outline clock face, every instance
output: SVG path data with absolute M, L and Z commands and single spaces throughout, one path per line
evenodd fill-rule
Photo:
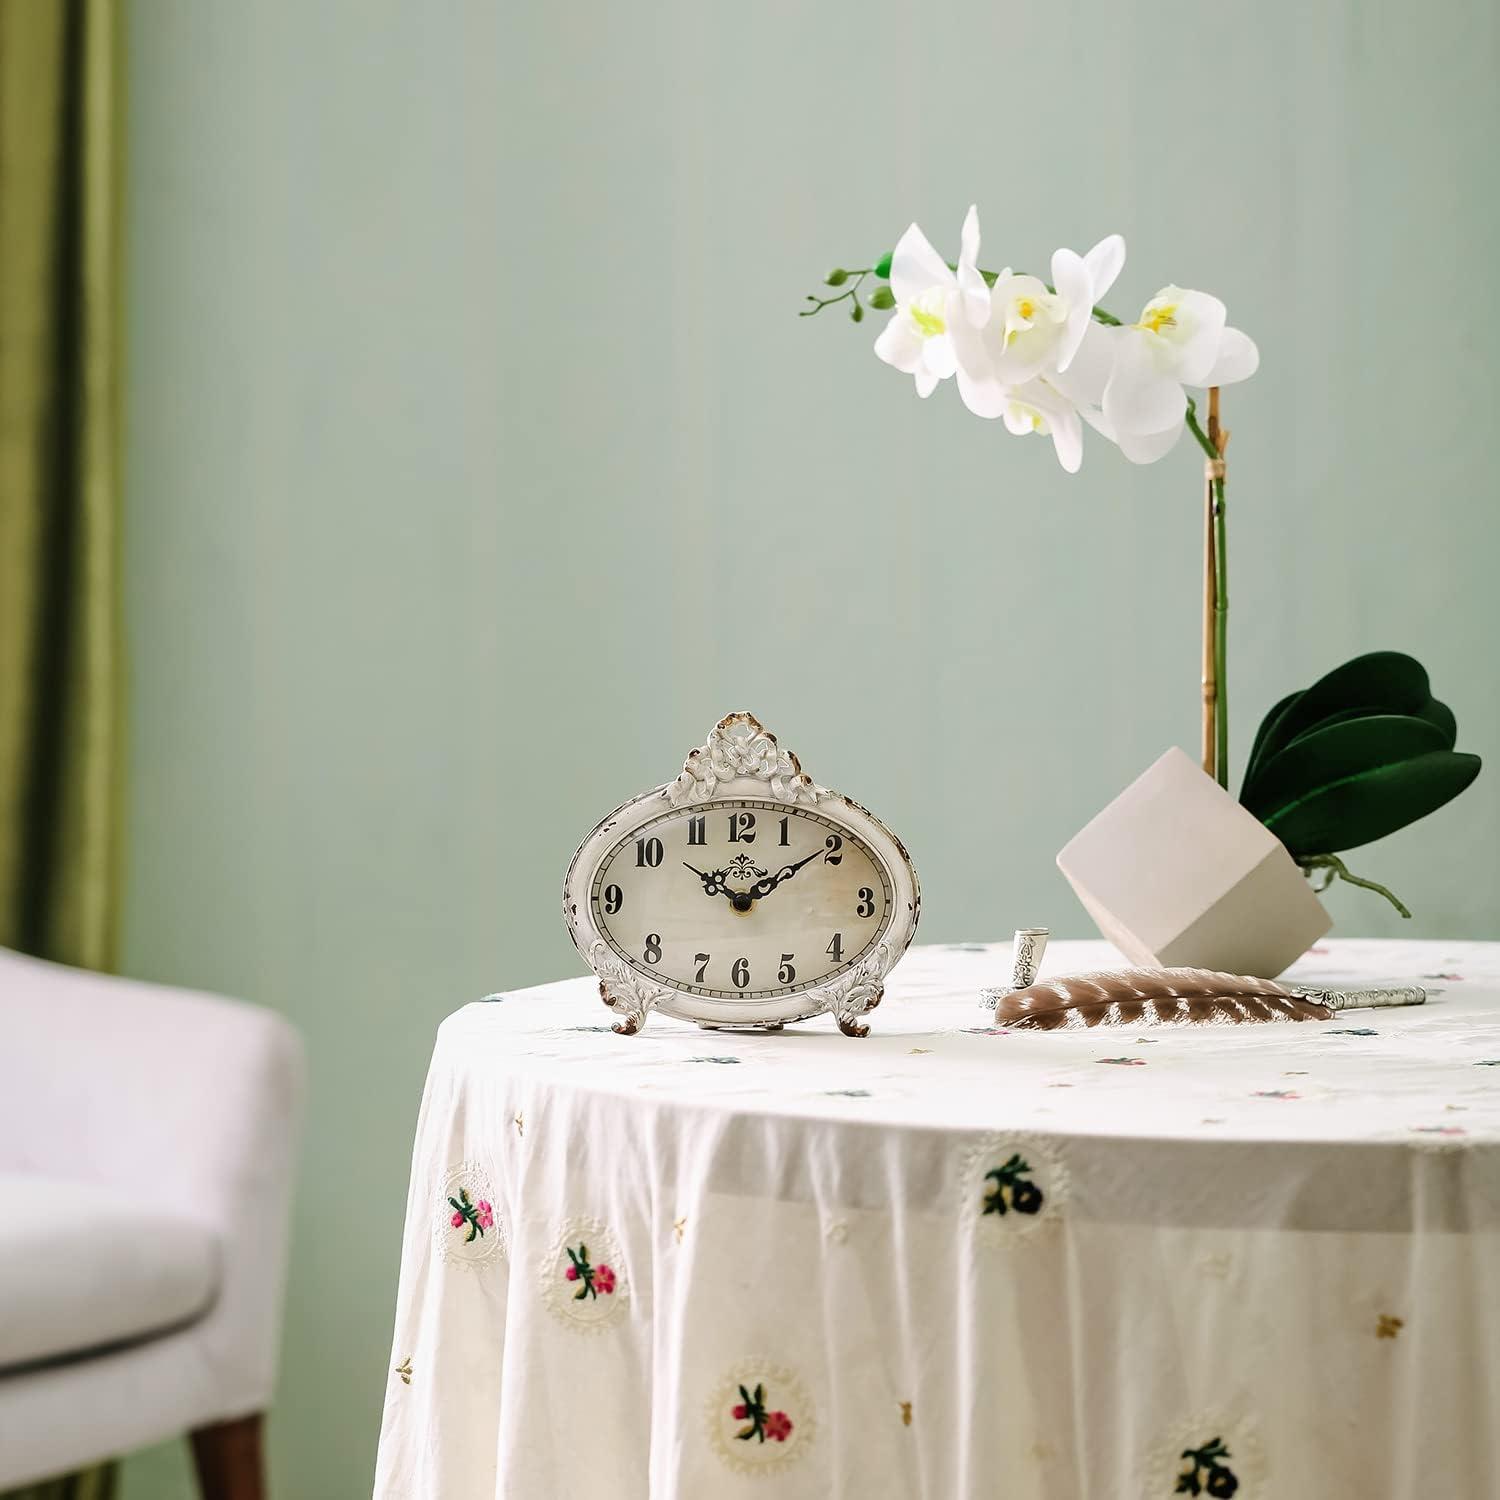
M 848 827 L 809 807 L 774 801 L 727 799 L 673 809 L 637 826 L 607 850 L 596 869 L 589 894 L 592 921 L 612 949 L 635 970 L 672 989 L 716 999 L 762 999 L 793 994 L 836 977 L 866 956 L 891 925 L 895 899 L 890 874 L 871 848 Z

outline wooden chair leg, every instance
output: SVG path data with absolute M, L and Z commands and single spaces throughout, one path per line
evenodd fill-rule
M 191 1443 L 202 1500 L 266 1500 L 263 1454 L 263 1415 L 257 1413 L 195 1430 L 191 1435 Z

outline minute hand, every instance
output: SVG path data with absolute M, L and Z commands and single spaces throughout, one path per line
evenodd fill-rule
M 782 882 L 789 879 L 800 869 L 824 852 L 820 849 L 791 865 L 784 867 L 774 875 L 761 878 L 746 894 L 752 899 L 759 899 L 770 893 Z

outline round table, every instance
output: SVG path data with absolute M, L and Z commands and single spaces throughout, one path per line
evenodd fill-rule
M 729 1500 L 743 1495 L 891 1500 L 1142 1500 L 1183 1494 L 1277 1500 L 1500 1495 L 1500 1050 L 1500 944 L 1339 942 L 1312 950 L 1291 973 L 1300 983 L 1424 983 L 1425 1007 L 1343 1013 L 1327 1023 L 997 1032 L 976 993 L 1007 975 L 1010 945 L 914 948 L 897 969 L 868 1039 L 846 1039 L 822 1019 L 775 1035 L 705 1030 L 656 1016 L 638 1037 L 614 1036 L 591 979 L 499 994 L 461 1009 L 441 1026 L 418 1122 L 376 1493 L 384 1500 Z M 1043 975 L 1100 968 L 1117 961 L 1105 944 L 1055 942 Z

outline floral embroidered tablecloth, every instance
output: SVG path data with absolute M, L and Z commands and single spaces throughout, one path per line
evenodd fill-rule
M 457 1011 L 440 1029 L 418 1124 L 375 1496 L 380 1500 L 724 1500 L 743 1495 L 891 1500 L 1140 1500 L 1184 1494 L 1257 1500 L 1500 1496 L 1500 944 L 1335 941 L 1309 953 L 1290 976 L 1308 983 L 1424 983 L 1425 1007 L 1344 1013 L 1327 1023 L 1035 1033 L 997 1031 L 976 1001 L 980 986 L 1004 982 L 1009 945 L 914 948 L 896 972 L 868 1039 L 851 1041 L 816 1020 L 777 1034 L 707 1031 L 655 1015 L 639 1037 L 615 1036 L 589 979 L 500 994 Z M 1105 944 L 1056 942 L 1043 974 L 1102 967 L 1114 960 Z

